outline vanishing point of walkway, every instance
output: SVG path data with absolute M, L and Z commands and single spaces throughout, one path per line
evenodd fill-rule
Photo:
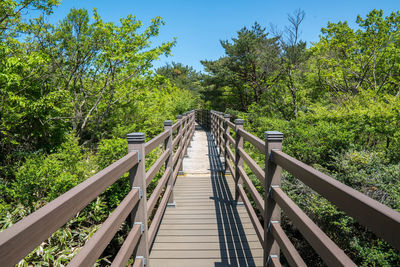
M 223 267 L 228 266 L 262 266 L 263 250 L 244 206 L 234 204 L 234 182 L 231 176 L 223 174 L 223 166 L 219 157 L 212 135 L 196 124 L 196 130 L 187 155 L 183 162 L 184 175 L 178 176 L 174 190 L 174 195 L 177 207 L 167 207 L 151 251 L 150 258 L 150 266 L 169 267 L 190 266 L 188 267 L 207 266 Z

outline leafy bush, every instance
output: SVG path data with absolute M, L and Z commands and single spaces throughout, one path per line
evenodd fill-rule
M 31 155 L 15 174 L 15 180 L 12 184 L 12 187 L 8 190 L 10 195 L 14 198 L 17 203 L 22 203 L 23 205 L 32 207 L 33 203 L 40 202 L 45 203 L 52 200 L 80 183 L 92 175 L 97 171 L 97 167 L 92 158 L 91 154 L 82 150 L 78 143 L 78 139 L 72 133 L 67 137 L 67 141 L 60 146 L 54 153 L 49 155 L 41 154 L 35 154 Z

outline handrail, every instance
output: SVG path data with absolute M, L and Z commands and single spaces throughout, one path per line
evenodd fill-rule
M 346 254 L 313 222 L 280 188 L 272 188 L 273 192 L 271 197 L 275 200 L 288 216 L 314 249 L 329 266 L 356 266 Z
M 172 186 L 168 185 L 160 204 L 159 208 L 158 208 L 156 213 L 150 226 L 149 231 L 149 237 L 148 241 L 150 244 L 154 241 L 155 235 L 160 223 L 162 215 L 164 212 L 167 204 L 168 198 L 169 198 L 172 191 Z
M 136 205 L 140 198 L 138 189 L 134 189 L 130 191 L 130 192 L 119 205 L 106 220 L 102 225 L 88 241 L 71 261 L 68 265 L 72 267 L 79 266 L 85 267 L 86 266 L 92 266 L 104 250 L 115 234 L 119 230 L 120 226 Z
M 161 194 L 161 191 L 167 182 L 170 174 L 172 170 L 172 168 L 168 168 L 164 173 L 162 177 L 159 181 L 156 187 L 148 200 L 147 205 L 147 210 L 148 214 L 150 214 L 156 204 L 158 199 Z
M 168 138 L 169 134 L 169 132 L 168 131 L 164 131 L 149 141 L 145 144 L 145 155 L 146 155 L 156 148 L 158 146 L 164 141 Z
M 400 213 L 395 211 L 375 200 L 350 187 L 345 185 L 334 179 L 299 161 L 280 151 L 273 151 L 271 159 L 277 164 L 281 166 L 297 178 L 333 203 L 348 214 L 356 219 L 360 223 L 367 227 L 391 244 L 400 251 Z
M 244 150 L 243 148 L 238 148 L 239 153 L 241 157 L 242 157 L 244 161 L 250 168 L 257 177 L 263 184 L 264 182 L 265 172 L 259 166 Z
M 235 124 L 229 121 L 230 115 L 214 111 L 198 111 L 196 117 L 201 119 L 204 124 L 205 118 L 209 118 L 211 131 L 221 156 L 225 156 L 225 170 L 229 170 L 235 182 L 235 200 L 242 201 L 245 207 L 264 249 L 264 262 L 271 266 L 280 266 L 279 259 L 280 248 L 291 266 L 305 266 L 304 262 L 280 226 L 280 208 L 289 217 L 314 249 L 329 266 L 355 266 L 350 258 L 331 240 L 325 234 L 280 188 L 282 174 L 281 173 L 282 168 L 286 170 L 349 215 L 381 237 L 395 248 L 400 250 L 400 213 L 382 204 L 299 161 L 289 156 L 281 151 L 283 134 L 279 132 L 267 132 L 264 141 L 243 129 L 243 120 L 235 120 Z M 264 171 L 257 163 L 243 148 L 243 141 L 249 142 L 266 156 Z M 263 200 L 243 167 L 243 161 L 264 186 L 265 199 Z M 246 188 L 255 204 L 255 208 L 259 211 L 265 223 L 262 228 L 244 188 Z M 228 127 L 236 133 L 236 140 L 231 136 Z M 236 151 L 235 156 L 229 145 L 234 147 Z
M 228 141 L 229 141 L 230 144 L 235 145 L 235 141 L 233 137 L 229 134 L 226 136 Z
M 264 215 L 265 210 L 264 205 L 264 201 L 261 196 L 258 192 L 254 185 L 251 181 L 247 174 L 245 172 L 243 168 L 244 167 L 239 166 L 238 169 L 239 169 L 239 173 L 245 183 L 247 188 L 248 188 L 251 195 L 253 199 L 256 204 L 262 215 Z
M 230 121 L 225 122 L 229 125 L 228 126 L 234 129 L 235 128 L 235 124 Z
M 261 153 L 265 153 L 265 145 L 263 141 L 259 138 L 253 135 L 242 129 L 239 129 L 238 132 L 238 134 L 242 136 L 244 139 L 244 140 L 249 142 L 257 148 Z
M 162 166 L 170 155 L 171 151 L 168 149 L 169 150 L 165 150 L 162 154 L 151 167 L 146 173 L 146 186 L 148 186 L 151 182 Z
M 270 231 L 282 250 L 283 253 L 290 266 L 300 266 L 304 267 L 307 266 L 292 243 L 291 242 L 280 225 L 279 223 L 271 223 L 271 227 Z
M 164 131 L 146 143 L 144 143 L 145 137 L 143 133 L 128 134 L 128 154 L 41 208 L 0 233 L 0 258 L 3 265 L 8 266 L 14 265 L 42 242 L 49 237 L 58 229 L 116 181 L 125 173 L 129 171 L 129 177 L 131 184 L 131 190 L 117 207 L 71 261 L 68 266 L 89 266 L 94 264 L 129 214 L 131 221 L 131 229 L 128 235 L 113 261 L 111 266 L 125 266 L 134 251 L 139 255 L 135 260 L 133 266 L 142 266 L 144 262 L 148 262 L 149 242 L 153 241 L 168 201 L 171 197 L 175 180 L 183 163 L 183 158 L 194 132 L 194 121 L 195 113 L 191 111 L 182 116 L 178 115 L 178 121 L 172 125 L 172 121 L 164 121 Z M 146 174 L 145 168 L 145 156 L 164 142 L 164 151 Z M 147 187 L 161 168 L 164 163 L 166 167 L 161 178 L 147 203 Z M 167 187 L 149 229 L 147 224 L 148 218 L 147 214 L 151 212 L 156 205 L 163 188 Z M 177 132 L 173 141 L 172 134 L 175 130 Z M 178 149 L 173 154 L 175 145 L 179 145 Z
M 0 233 L 0 259 L 11 266 L 17 264 L 19 260 L 30 252 L 62 226 L 93 200 L 108 187 L 116 181 L 126 172 L 138 163 L 138 152 L 131 152 L 122 158 L 70 190 L 41 208 Z
M 137 224 L 132 227 L 132 228 L 130 232 L 124 242 L 113 261 L 111 265 L 111 267 L 125 267 L 127 262 L 131 256 L 140 238 L 142 233 L 141 229 L 141 225 Z
M 254 228 L 256 232 L 258 238 L 262 246 L 264 247 L 264 230 L 261 225 L 261 224 L 258 219 L 256 214 L 253 209 L 249 199 L 248 198 L 244 190 L 243 186 L 239 184 L 238 187 L 239 192 L 241 196 L 245 207 L 248 213 Z

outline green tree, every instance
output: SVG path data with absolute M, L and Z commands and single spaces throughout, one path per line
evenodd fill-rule
M 279 55 L 281 51 L 278 42 L 279 37 L 268 38 L 268 33 L 256 22 L 251 29 L 243 28 L 237 32 L 237 38 L 232 38 L 232 42 L 227 41 L 221 41 L 221 44 L 225 51 L 225 56 L 215 61 L 201 61 L 209 75 L 205 80 L 205 85 L 210 87 L 209 90 L 218 90 L 222 89 L 223 93 L 227 91 L 227 107 L 234 108 L 240 110 L 246 111 L 252 103 L 259 103 L 263 94 L 273 86 L 279 77 Z
M 362 90 L 371 90 L 378 94 L 388 93 L 394 95 L 399 94 L 400 91 L 398 85 L 400 82 L 399 78 L 400 66 L 398 63 L 400 59 L 400 12 L 394 12 L 384 18 L 382 10 L 372 10 L 364 19 L 360 16 L 357 17 L 358 30 L 352 30 L 346 22 L 328 23 L 327 27 L 322 29 L 322 35 L 321 39 L 311 50 L 314 56 L 318 71 L 318 78 L 320 86 L 333 93 L 337 96 L 355 95 Z
M 157 69 L 156 73 L 163 76 L 167 78 L 174 84 L 178 87 L 184 89 L 191 90 L 189 91 L 197 92 L 201 90 L 202 86 L 201 87 L 202 74 L 196 71 L 193 67 L 179 63 L 173 62 L 170 64 L 168 63 L 164 66 Z

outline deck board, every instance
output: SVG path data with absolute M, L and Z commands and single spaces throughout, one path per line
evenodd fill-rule
M 236 205 L 234 198 L 234 182 L 231 176 L 226 176 L 221 172 L 222 166 L 217 153 L 215 145 L 209 133 L 201 130 L 196 130 L 191 146 L 188 151 L 188 157 L 183 161 L 185 174 L 178 177 L 174 189 L 174 198 L 176 202 L 176 207 L 167 207 L 163 217 L 150 253 L 150 263 L 151 267 L 186 266 L 192 267 L 201 266 L 223 267 L 228 266 L 262 266 L 263 256 L 262 247 L 260 243 L 244 206 Z

